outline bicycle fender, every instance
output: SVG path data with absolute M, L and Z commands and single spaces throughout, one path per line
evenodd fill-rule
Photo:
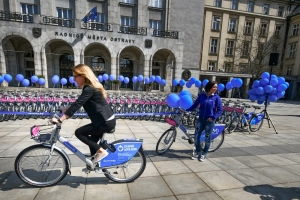
M 256 124 L 263 120 L 264 118 L 264 114 L 262 113 L 260 113 L 256 115 L 255 116 L 251 122 L 251 124 Z
M 62 149 L 56 146 L 54 146 L 54 149 L 58 150 L 60 152 L 66 157 L 68 164 L 67 168 L 68 166 L 68 171 L 71 176 L 71 169 L 70 171 L 71 167 L 71 162 L 69 157 L 66 152 Z M 52 148 L 51 147 L 51 145 L 45 144 L 42 145 Z
M 211 140 L 215 139 L 217 137 L 222 133 L 225 128 L 226 125 L 224 124 L 215 124 L 215 125 L 212 132 L 211 136 Z M 201 133 L 200 142 L 205 142 L 206 138 L 205 140 L 206 137 L 205 130 Z
M 129 161 L 138 151 L 141 148 L 143 141 L 142 139 L 120 139 L 122 140 L 118 140 L 111 143 L 112 144 L 115 146 L 116 150 L 114 153 L 108 150 L 109 154 L 105 158 L 100 161 L 101 162 L 100 164 L 101 168 L 109 167 L 125 163 Z

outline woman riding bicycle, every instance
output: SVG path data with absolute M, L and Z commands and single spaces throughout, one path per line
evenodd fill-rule
M 77 129 L 75 132 L 76 137 L 84 143 L 88 145 L 91 152 L 91 156 L 95 154 L 93 162 L 96 163 L 108 155 L 108 152 L 100 146 L 97 142 L 102 137 L 105 132 L 109 132 L 115 128 L 116 122 L 114 115 L 111 109 L 106 100 L 106 92 L 102 85 L 94 74 L 90 67 L 84 64 L 79 64 L 73 68 L 73 75 L 74 79 L 80 87 L 83 87 L 82 92 L 78 99 L 67 108 L 64 111 L 64 115 L 61 116 L 59 120 L 53 118 L 50 120 L 54 123 L 61 123 L 65 120 L 72 116 L 75 112 L 83 106 L 89 117 L 92 123 L 88 124 Z
M 211 81 L 206 84 L 205 89 L 205 93 L 200 93 L 197 98 L 193 105 L 188 109 L 185 111 L 191 111 L 195 109 L 198 105 L 200 105 L 199 110 L 199 117 L 195 131 L 195 145 L 197 154 L 192 156 L 192 159 L 198 159 L 199 161 L 203 161 L 206 159 L 206 155 L 210 147 L 211 139 L 211 134 L 215 125 L 215 121 L 222 113 L 222 102 L 219 96 L 220 95 L 215 94 L 216 90 L 217 90 L 217 86 L 216 82 L 212 81 L 211 83 Z M 204 129 L 206 134 L 205 141 L 205 146 L 203 150 L 204 151 L 201 151 L 200 144 L 200 136 Z

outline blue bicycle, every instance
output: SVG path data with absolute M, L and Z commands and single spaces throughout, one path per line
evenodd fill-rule
M 172 126 L 162 134 L 157 143 L 156 148 L 156 154 L 161 155 L 167 151 L 172 145 L 176 138 L 177 134 L 177 128 L 179 127 L 187 137 L 183 136 L 182 139 L 187 140 L 190 144 L 194 144 L 194 134 L 190 134 L 184 126 L 182 122 L 183 121 L 184 111 L 179 111 L 179 113 L 166 118 L 166 122 Z M 209 153 L 210 152 L 216 151 L 219 147 L 220 148 L 224 141 L 225 135 L 225 124 L 216 124 L 213 130 L 213 132 L 211 136 L 211 144 L 209 149 Z M 203 152 L 205 145 L 205 132 L 204 130 L 201 134 L 200 141 L 201 144 L 200 147 Z M 192 153 L 195 154 L 195 148 Z
M 144 140 L 138 139 L 121 139 L 108 144 L 103 135 L 100 141 L 102 147 L 108 150 L 109 155 L 97 163 L 95 164 L 91 161 L 92 157 L 89 157 L 83 154 L 67 140 L 59 134 L 62 125 L 56 124 L 52 124 L 48 121 L 46 125 L 35 126 L 31 128 L 31 138 L 40 144 L 31 146 L 23 150 L 17 157 L 14 165 L 17 176 L 24 182 L 30 185 L 40 187 L 51 186 L 56 184 L 62 180 L 68 173 L 71 174 L 71 162 L 66 152 L 56 145 L 57 141 L 61 143 L 82 160 L 86 165 L 85 172 L 95 171 L 96 173 L 103 174 L 109 179 L 115 182 L 127 183 L 135 180 L 144 172 L 146 165 L 146 158 L 142 146 Z M 52 133 L 41 134 L 48 129 L 52 129 Z M 54 117 L 59 118 L 55 113 Z M 113 134 L 114 131 L 108 132 Z

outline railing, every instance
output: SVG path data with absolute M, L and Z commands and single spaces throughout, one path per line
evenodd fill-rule
M 33 15 L 25 14 L 14 12 L 10 12 L 0 11 L 0 20 L 13 21 L 28 23 L 32 23 L 34 22 L 33 17 Z
M 75 27 L 74 19 L 67 19 L 55 17 L 47 16 L 41 16 L 41 23 L 49 25 L 61 26 L 68 27 L 73 27 L 71 28 Z
M 81 28 L 86 29 L 92 30 L 105 31 L 111 32 L 113 31 L 112 24 L 108 24 L 96 22 L 88 22 L 86 23 L 82 22 L 81 24 Z
M 136 27 L 124 26 L 120 26 L 119 33 L 132 34 L 138 35 L 142 35 L 146 36 L 147 34 L 147 28 L 141 27 Z
M 166 30 L 154 29 L 153 32 L 152 36 L 157 37 L 162 37 L 167 38 L 178 39 L 178 31 L 170 31 Z

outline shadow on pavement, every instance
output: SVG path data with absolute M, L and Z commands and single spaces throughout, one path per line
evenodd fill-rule
M 300 199 L 300 187 L 278 187 L 270 185 L 259 185 L 255 186 L 252 186 L 244 187 L 244 190 L 247 192 L 255 194 L 259 194 L 261 199 L 263 200 L 267 199 L 268 200 L 285 200 Z

